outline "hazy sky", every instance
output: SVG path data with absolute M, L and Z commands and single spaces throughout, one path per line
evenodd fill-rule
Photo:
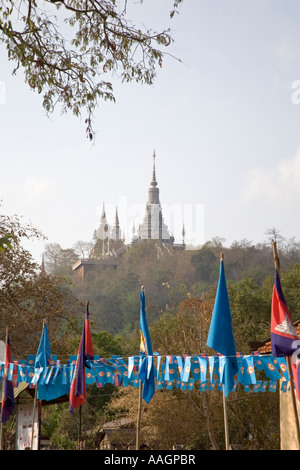
M 198 245 L 216 236 L 225 238 L 228 246 L 234 241 L 245 239 L 257 243 L 266 239 L 266 228 L 274 226 L 287 238 L 300 239 L 299 199 L 300 195 L 300 0 L 185 0 L 177 17 L 170 22 L 168 13 L 171 3 L 166 0 L 144 0 L 144 4 L 131 7 L 135 18 L 156 29 L 171 26 L 175 42 L 169 51 L 182 62 L 167 56 L 153 87 L 120 83 L 114 78 L 116 103 L 102 102 L 95 115 L 96 141 L 93 147 L 86 138 L 84 121 L 69 115 L 60 115 L 59 109 L 49 120 L 42 108 L 42 97 L 29 90 L 24 83 L 21 71 L 12 77 L 12 64 L 8 64 L 5 47 L 0 49 L 0 112 L 1 159 L 0 186 L 1 211 L 8 215 L 17 214 L 44 232 L 48 239 L 46 243 L 58 243 L 64 248 L 70 248 L 79 240 L 90 241 L 98 226 L 104 202 L 108 219 L 112 223 L 118 206 L 121 226 L 130 242 L 133 220 L 136 227 L 143 218 L 152 171 L 152 156 L 155 148 L 157 179 L 165 220 L 177 242 L 181 241 L 182 223 L 186 230 L 186 242 Z M 30 249 L 39 262 L 45 242 L 33 244 Z

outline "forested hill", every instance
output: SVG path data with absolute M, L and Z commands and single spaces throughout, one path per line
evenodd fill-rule
M 205 293 L 214 292 L 217 285 L 219 274 L 220 254 L 224 253 L 224 261 L 226 277 L 233 305 L 231 309 L 235 310 L 234 299 L 236 290 L 241 288 L 246 279 L 251 282 L 252 287 L 256 292 L 261 289 L 268 278 L 272 279 L 274 275 L 274 264 L 271 243 L 255 245 L 246 240 L 234 242 L 230 247 L 226 247 L 222 239 L 216 238 L 204 244 L 200 249 L 173 250 L 164 246 L 160 247 L 154 240 L 128 247 L 120 259 L 120 263 L 117 268 L 109 267 L 100 267 L 97 272 L 90 273 L 83 282 L 74 284 L 72 289 L 74 295 L 84 302 L 88 298 L 95 323 L 98 328 L 114 334 L 119 333 L 128 333 L 138 329 L 139 324 L 140 292 L 141 285 L 145 285 L 147 314 L 149 324 L 156 320 L 165 312 L 177 312 L 181 301 L 190 296 L 200 298 Z M 278 252 L 280 259 L 282 274 L 300 262 L 300 245 L 293 240 L 278 244 Z M 61 271 L 66 269 L 70 275 L 70 268 L 65 262 L 63 266 L 56 265 L 56 270 Z M 267 304 L 272 291 L 270 287 L 265 295 Z M 300 319 L 300 315 L 296 310 L 295 315 Z

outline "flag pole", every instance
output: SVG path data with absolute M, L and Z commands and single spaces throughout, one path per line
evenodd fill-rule
M 78 447 L 80 450 L 81 440 L 81 430 L 82 414 L 82 405 L 79 406 L 78 414 L 79 412 L 78 417 Z
M 226 450 L 229 450 L 229 432 L 228 421 L 227 406 L 227 402 L 225 394 L 225 387 L 223 384 L 223 408 L 224 420 L 225 440 L 225 446 Z M 224 262 L 224 253 L 221 253 L 220 256 L 220 262 Z
M 82 421 L 82 405 L 79 406 L 78 415 L 78 447 L 81 451 L 81 439 Z M 87 314 L 89 315 L 89 300 L 86 300 L 86 312 L 88 312 Z
M 142 399 L 142 387 L 143 387 L 141 379 L 139 377 L 139 390 L 138 409 L 137 421 L 136 436 L 136 450 L 140 450 L 140 431 L 141 419 Z M 140 286 L 144 293 L 144 286 Z
M 142 383 L 140 378 L 139 380 L 139 393 L 138 412 L 137 420 L 136 439 L 136 450 L 140 450 L 140 429 L 141 417 L 142 399 Z
M 82 405 L 79 406 L 78 415 L 78 447 L 80 450 L 81 442 L 81 433 L 82 415 Z M 89 306 L 89 300 L 86 300 L 86 312 L 88 312 Z
M 293 410 L 296 423 L 297 436 L 298 442 L 298 448 L 300 451 L 300 431 L 299 416 L 298 414 L 295 393 L 294 381 L 293 376 L 291 362 L 291 357 L 287 355 L 286 359 L 288 367 L 288 370 L 290 382 L 290 389 L 291 393 Z M 280 271 L 279 258 L 278 256 L 276 242 L 272 241 L 273 254 L 274 260 L 275 269 L 277 270 L 278 274 L 279 278 L 280 276 Z
M 34 432 L 34 431 L 35 413 L 37 401 L 37 397 L 38 381 L 37 381 L 35 385 L 34 401 L 33 406 L 33 411 L 32 424 L 32 428 L 31 445 L 31 450 L 33 450 Z M 47 320 L 43 319 L 43 329 L 44 329 L 46 321 Z
M 139 398 L 137 422 L 136 443 L 136 450 L 140 450 L 140 427 L 142 407 L 142 398 L 148 404 L 152 398 L 155 392 L 155 382 L 153 360 L 153 354 L 150 336 L 146 319 L 145 298 L 145 290 L 143 285 L 140 292 L 140 343 L 139 370 L 138 374 L 139 380 Z
M 1 420 L 0 435 L 0 450 L 3 450 L 3 424 Z M 7 344 L 8 338 L 8 327 L 6 327 L 6 340 L 5 344 Z M 2 381 L 2 404 L 3 402 L 4 390 L 3 383 Z
M 29 450 L 33 450 L 34 432 L 35 413 L 35 412 L 37 400 L 37 393 L 38 381 L 35 386 L 34 400 L 33 407 L 32 427 L 31 444 L 31 449 Z
M 227 404 L 225 395 L 224 384 L 223 387 L 223 404 L 224 420 L 225 438 L 225 446 L 226 450 L 229 450 L 229 434 L 228 421 L 227 408 Z

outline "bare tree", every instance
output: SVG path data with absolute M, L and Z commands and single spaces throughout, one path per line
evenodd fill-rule
M 285 237 L 282 236 L 280 232 L 277 228 L 273 226 L 274 227 L 268 228 L 267 228 L 265 233 L 268 237 L 267 244 L 271 244 L 273 241 L 277 243 L 277 245 L 278 245 L 282 244 L 285 240 Z
M 74 244 L 73 248 L 74 252 L 81 258 L 88 258 L 91 251 L 93 247 L 93 242 L 78 241 Z

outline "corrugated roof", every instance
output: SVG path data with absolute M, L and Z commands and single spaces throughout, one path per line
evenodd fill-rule
M 14 388 L 14 398 L 18 398 L 21 393 L 29 386 L 29 384 L 25 382 L 22 382 L 18 384 L 18 387 Z

